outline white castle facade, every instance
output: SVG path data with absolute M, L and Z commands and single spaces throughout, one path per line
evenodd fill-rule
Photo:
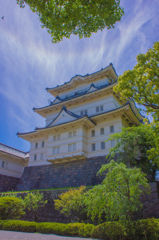
M 48 106 L 40 108 L 34 108 L 34 112 L 39 114 L 46 119 L 46 126 L 42 128 L 36 128 L 35 131 L 24 133 L 17 133 L 18 137 L 25 139 L 31 143 L 30 154 L 29 159 L 25 160 L 21 165 L 19 159 L 19 170 L 21 174 L 12 174 L 10 168 L 9 176 L 19 177 L 21 176 L 25 166 L 36 166 L 62 163 L 85 159 L 98 156 L 103 156 L 108 154 L 110 148 L 115 145 L 115 140 L 111 141 L 105 142 L 110 135 L 121 131 L 121 128 L 129 126 L 138 125 L 142 122 L 143 118 L 138 111 L 133 101 L 122 101 L 119 95 L 113 91 L 113 87 L 118 84 L 117 79 L 118 77 L 112 63 L 109 66 L 97 72 L 83 76 L 75 76 L 68 82 L 56 87 L 46 89 L 55 99 Z M 3 174 L 2 169 L 2 163 L 3 159 L 1 159 L 1 174 Z M 9 163 L 7 168 L 9 172 Z M 5 175 L 7 170 L 6 169 L 4 173 Z

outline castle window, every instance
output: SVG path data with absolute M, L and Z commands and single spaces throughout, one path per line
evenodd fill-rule
M 56 150 L 57 150 L 55 146 L 53 149 L 53 154 L 56 154 Z
M 100 111 L 103 111 L 103 105 L 100 106 Z
M 91 132 L 91 136 L 94 137 L 95 135 L 95 130 L 92 130 Z
M 101 128 L 100 130 L 100 134 L 103 135 L 104 135 L 104 128 Z
M 69 144 L 68 147 L 68 152 L 76 151 L 76 143 L 72 144 Z
M 38 160 L 37 159 L 37 155 L 35 153 L 34 157 L 34 161 Z
M 114 125 L 112 126 L 110 126 L 110 133 L 114 132 Z
M 104 110 L 104 109 L 103 105 L 99 105 L 101 106 L 97 106 L 96 109 L 96 113 L 101 112 Z
M 69 132 L 68 135 L 69 138 L 72 137 L 72 132 Z
M 35 149 L 39 148 L 38 147 L 38 143 L 35 143 Z
M 40 160 L 43 160 L 43 153 L 41 153 L 40 158 Z
M 2 161 L 1 167 L 4 168 L 5 164 L 5 163 L 6 162 Z
M 53 136 L 53 141 L 56 141 L 56 135 Z
M 86 115 L 87 115 L 87 110 L 84 110 L 80 112 L 80 114 L 82 117 Z
M 101 142 L 101 149 L 105 149 L 105 142 Z
M 111 148 L 114 147 L 115 147 L 115 140 L 111 140 Z
M 74 132 L 69 132 L 68 135 L 69 138 L 73 136 L 74 138 L 76 135 L 76 131 L 72 131 Z
M 42 145 L 40 146 L 44 147 L 44 141 L 42 141 Z
M 92 146 L 92 151 L 95 151 L 95 143 L 93 143 Z
M 60 140 L 60 135 L 59 136 L 58 134 L 57 139 Z
M 61 153 L 60 152 L 60 147 L 57 147 L 57 154 Z
M 60 152 L 60 147 L 54 147 L 53 150 L 53 154 L 59 154 Z
M 74 142 L 73 147 L 73 151 L 76 151 L 76 144 Z

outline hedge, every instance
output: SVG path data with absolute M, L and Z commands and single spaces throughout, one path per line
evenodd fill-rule
M 159 219 L 146 219 L 135 221 L 123 226 L 120 222 L 106 222 L 97 226 L 92 225 L 94 224 L 75 223 L 63 224 L 65 223 L 46 222 L 40 223 L 18 220 L 6 220 L 4 221 L 0 220 L 0 230 L 6 230 L 26 232 L 31 232 L 50 233 L 65 236 L 75 236 L 89 238 L 94 238 L 106 240 L 159 240 Z
M 94 229 L 94 225 L 93 224 L 75 223 L 63 224 L 65 223 L 51 223 L 46 222 L 42 223 L 38 223 L 37 226 L 37 232 L 44 233 L 50 233 L 65 236 L 74 236 L 87 237 L 91 237 L 93 229 Z
M 125 235 L 125 230 L 124 228 L 120 223 L 116 222 L 106 222 L 104 223 L 99 225 L 95 227 L 93 232 L 92 235 L 93 238 L 103 239 L 110 240 L 117 240 L 124 239 Z
M 32 222 L 19 220 L 7 220 L 9 221 L 4 221 L 2 228 L 2 230 L 18 231 L 25 232 L 36 232 L 36 227 L 37 223 L 36 222 Z

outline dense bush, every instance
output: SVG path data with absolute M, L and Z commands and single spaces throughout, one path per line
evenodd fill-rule
M 82 186 L 78 189 L 70 189 L 66 192 L 58 196 L 60 198 L 55 200 L 54 199 L 55 205 L 55 209 L 59 210 L 59 211 L 67 216 L 75 216 L 77 217 L 76 221 L 81 222 L 86 219 L 87 219 L 87 212 L 86 207 L 84 203 L 84 198 L 85 198 L 84 194 L 86 190 L 86 186 Z M 72 220 L 74 220 L 73 218 Z
M 136 221 L 129 223 L 126 227 L 126 234 L 128 239 L 133 240 L 158 240 L 159 238 L 159 219 L 155 219 L 154 218 L 150 219 L 144 219 Z
M 53 222 L 53 223 L 44 222 L 42 223 L 38 223 L 37 226 L 37 232 L 44 233 L 51 233 L 64 236 L 65 234 L 66 236 L 69 235 L 69 228 L 68 224 L 60 223 Z
M 2 230 L 18 231 L 25 232 L 36 232 L 36 224 L 38 223 L 33 222 L 18 220 L 9 220 L 11 221 L 7 221 L 3 223 Z
M 159 240 L 159 219 L 146 219 L 135 221 L 130 222 L 123 226 L 120 222 L 106 222 L 96 226 L 92 225 L 94 224 L 74 223 L 65 224 L 61 223 L 48 223 L 50 222 L 38 223 L 25 221 L 15 220 L 10 220 L 0 221 L 0 230 L 7 230 L 14 231 L 29 232 L 50 233 L 65 236 L 92 238 L 107 240 Z
M 74 223 L 70 224 L 72 223 L 68 224 L 69 226 L 69 236 L 75 236 L 84 237 L 88 238 L 92 236 L 92 232 L 93 232 L 95 226 L 92 224 L 76 223 Z
M 125 230 L 123 226 L 120 223 L 116 222 L 106 222 L 104 223 L 99 225 L 95 227 L 93 233 L 92 232 L 92 237 L 95 238 L 109 240 L 119 240 L 124 239 L 125 234 Z
M 24 210 L 24 203 L 22 199 L 20 198 L 8 196 L 4 197 L 0 197 L 0 219 L 4 220 L 7 219 L 17 219 L 21 217 L 21 215 L 23 215 L 26 213 L 22 210 Z
M 29 210 L 34 216 L 34 220 L 37 221 L 38 221 L 38 214 L 39 208 L 44 206 L 47 202 L 47 200 L 42 199 L 44 198 L 43 194 L 38 191 L 37 190 L 34 194 L 33 192 L 27 193 L 27 194 L 25 198 L 24 199 L 25 208 Z
M 2 220 L 0 220 L 0 230 L 2 230 L 2 228 L 4 221 Z
M 75 223 L 66 224 L 60 223 L 50 223 L 44 222 L 46 223 L 38 223 L 37 226 L 37 232 L 44 233 L 51 233 L 64 236 L 74 236 L 87 237 L 91 237 L 91 234 L 94 228 L 94 226 L 93 224 Z

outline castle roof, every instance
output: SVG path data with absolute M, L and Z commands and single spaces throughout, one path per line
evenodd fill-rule
M 110 63 L 110 65 L 103 69 L 103 68 L 99 71 L 95 72 L 91 74 L 87 74 L 83 76 L 81 75 L 77 75 L 71 78 L 70 81 L 66 82 L 59 86 L 58 84 L 56 87 L 50 88 L 46 88 L 47 91 L 51 94 L 56 97 L 58 94 L 75 88 L 75 86 L 78 86 L 83 84 L 84 83 L 90 83 L 105 77 L 112 79 L 114 81 L 116 81 L 118 77 L 118 76 L 112 63 Z
M 105 119 L 110 116 L 119 114 L 123 116 L 127 122 L 131 125 L 138 125 L 140 124 L 142 119 L 137 116 L 131 103 L 127 102 L 126 104 L 120 107 L 94 115 L 89 117 L 86 115 L 83 117 L 79 116 L 69 111 L 64 105 L 60 112 L 57 116 L 50 124 L 45 127 L 41 128 L 36 127 L 35 131 L 26 133 L 17 133 L 18 136 L 29 141 L 33 139 L 39 138 L 39 136 L 47 136 L 48 133 L 56 133 L 64 129 L 68 129 L 69 130 L 78 125 L 80 126 L 85 125 L 89 128 L 95 126 L 98 119 Z M 71 120 L 67 122 L 63 122 L 59 123 L 58 120 L 62 115 L 64 111 L 68 116 L 72 117 L 72 119 Z
M 0 143 L 0 155 L 9 155 L 13 157 L 14 157 L 14 159 L 19 161 L 23 163 L 28 161 L 29 157 L 29 152 L 25 152 L 14 148 L 4 144 Z
M 100 86 L 96 86 L 92 83 L 87 90 L 80 92 L 76 92 L 70 96 L 69 97 L 61 98 L 58 95 L 55 99 L 50 105 L 44 107 L 38 108 L 33 108 L 34 112 L 36 112 L 41 115 L 41 116 L 46 117 L 46 115 L 55 109 L 57 110 L 58 107 L 61 107 L 65 102 L 65 106 L 72 104 L 74 104 L 75 103 L 74 99 L 75 101 L 76 99 L 76 103 L 82 101 L 83 101 L 83 98 L 88 99 L 93 95 L 93 99 L 95 96 L 97 91 L 99 92 L 97 93 L 102 93 L 104 94 L 106 92 L 112 91 L 113 87 L 117 84 L 117 81 L 115 81 L 115 82 L 107 84 L 104 84 Z

